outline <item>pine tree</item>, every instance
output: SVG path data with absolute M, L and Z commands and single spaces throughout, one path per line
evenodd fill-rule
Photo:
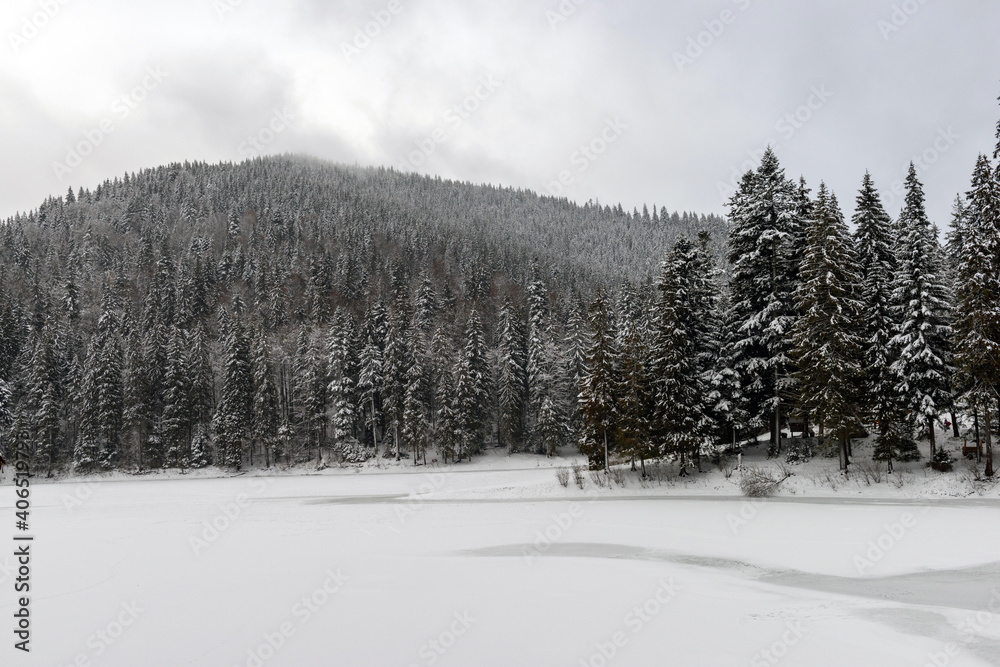
M 277 440 L 279 415 L 278 396 L 272 369 L 270 347 L 263 331 L 259 329 L 255 332 L 253 339 L 251 367 L 252 367 L 254 395 L 253 400 L 253 437 L 263 451 L 266 467 L 270 467 L 272 460 L 272 454 Z M 278 463 L 275 456 L 274 462 Z
M 400 304 L 390 315 L 386 332 L 384 359 L 384 382 L 383 397 L 384 409 L 392 437 L 396 460 L 400 460 L 400 438 L 404 425 L 404 406 L 406 390 L 406 373 L 411 362 L 406 339 L 410 333 L 406 313 Z
M 790 334 L 794 317 L 795 265 L 793 252 L 800 228 L 797 187 L 786 178 L 773 152 L 768 148 L 757 171 L 744 176 L 739 190 L 730 203 L 731 232 L 729 246 L 729 260 L 732 265 L 731 298 L 741 338 L 735 344 L 740 353 L 738 369 L 744 377 L 744 392 L 752 418 L 751 427 L 757 429 L 770 423 L 773 455 L 780 454 L 780 429 L 782 397 L 791 390 Z
M 193 407 L 190 405 L 191 393 L 187 363 L 184 351 L 187 341 L 182 331 L 172 327 L 168 341 L 166 352 L 167 367 L 164 376 L 163 411 L 161 421 L 161 429 L 167 466 L 184 466 L 190 452 Z
M 526 344 L 526 356 L 527 404 L 526 425 L 529 432 L 534 432 L 542 402 L 552 393 L 552 371 L 548 357 L 549 317 L 546 288 L 543 282 L 536 277 L 528 286 L 528 322 Z
M 81 424 L 79 439 L 74 454 L 74 465 L 85 472 L 97 464 L 107 469 L 113 467 L 118 461 L 120 453 L 124 405 L 122 379 L 123 355 L 116 328 L 114 316 L 107 301 L 87 358 L 82 389 Z
M 536 428 L 546 456 L 551 457 L 556 455 L 558 447 L 564 442 L 565 429 L 552 398 L 546 397 L 543 401 L 540 409 Z
M 354 327 L 348 315 L 342 308 L 338 308 L 334 316 L 334 321 L 330 333 L 327 351 L 330 382 L 328 388 L 328 397 L 332 412 L 333 435 L 335 446 L 341 449 L 354 440 L 356 423 L 358 418 L 356 392 L 356 369 L 357 363 L 353 351 Z
M 801 269 L 801 280 L 797 293 L 797 308 L 803 314 L 796 322 L 794 333 L 798 380 L 802 395 L 800 405 L 803 411 L 839 439 L 841 469 L 846 471 L 849 463 L 847 442 L 859 424 L 860 405 L 857 399 L 861 370 L 862 337 L 857 332 L 857 323 L 862 320 L 862 302 L 860 298 L 861 275 L 853 243 L 835 196 L 827 192 L 825 184 L 821 184 L 813 220 L 807 234 L 806 252 Z
M 465 333 L 465 345 L 455 369 L 455 397 L 454 408 L 459 437 L 458 461 L 478 453 L 484 444 L 485 432 L 488 425 L 491 380 L 487 349 L 480 320 L 477 312 L 473 310 L 470 314 Z
M 366 429 L 371 431 L 375 456 L 378 457 L 379 427 L 382 422 L 382 390 L 384 381 L 382 352 L 376 339 L 376 334 L 369 325 L 369 332 L 359 358 L 358 402 L 358 410 L 363 417 Z
M 950 294 L 940 275 L 938 244 L 925 211 L 922 185 L 918 180 L 915 167 L 911 164 L 906 183 L 907 191 L 906 202 L 898 224 L 901 231 L 898 256 L 898 265 L 893 284 L 894 317 L 899 324 L 891 343 L 896 357 L 891 369 L 896 376 L 897 387 L 907 424 L 914 428 L 926 428 L 930 440 L 931 456 L 935 456 L 936 442 L 934 425 L 937 418 L 951 403 L 950 379 L 951 373 L 951 356 L 948 341 L 951 331 L 948 319 Z
M 295 400 L 299 419 L 305 439 L 315 448 L 318 466 L 322 464 L 322 449 L 326 423 L 327 390 L 329 385 L 327 365 L 321 355 L 314 338 L 308 330 L 304 328 L 299 333 L 293 371 L 295 379 Z
M 852 221 L 855 227 L 854 237 L 861 280 L 860 291 L 862 326 L 860 332 L 862 339 L 862 376 L 860 390 L 865 414 L 869 420 L 877 425 L 878 433 L 875 442 L 874 459 L 887 461 L 891 473 L 893 460 L 919 460 L 919 451 L 903 422 L 905 417 L 896 388 L 897 380 L 892 368 L 895 358 L 894 350 L 890 344 L 898 325 L 893 308 L 893 277 L 897 268 L 896 254 L 897 240 L 894 236 L 894 223 L 884 209 L 870 174 L 866 172 L 856 202 L 856 211 Z
M 220 464 L 240 470 L 243 464 L 243 453 L 251 423 L 251 406 L 253 391 L 253 382 L 248 345 L 242 324 L 238 320 L 224 321 L 222 326 L 223 346 L 223 380 L 220 400 L 213 423 Z
M 506 444 L 508 454 L 518 450 L 523 438 L 525 412 L 527 400 L 526 349 L 525 338 L 516 314 L 508 297 L 501 309 L 496 337 L 497 341 L 497 367 L 496 374 L 497 382 L 498 436 L 501 445 Z
M 661 445 L 662 453 L 679 459 L 682 474 L 686 474 L 688 460 L 697 461 L 709 431 L 706 419 L 708 389 L 707 378 L 699 367 L 699 349 L 704 344 L 700 309 L 697 300 L 697 276 L 702 269 L 696 250 L 690 241 L 683 239 L 677 242 L 664 264 L 658 288 L 660 293 L 656 311 L 655 329 L 651 354 L 654 380 L 655 423 L 654 431 Z
M 592 470 L 604 469 L 608 471 L 610 454 L 617 431 L 617 393 L 618 351 L 615 344 L 615 325 L 604 293 L 599 289 L 589 309 L 589 322 L 592 342 L 587 354 L 587 372 L 580 395 L 580 407 L 584 422 L 584 431 L 579 445 L 581 452 L 587 456 Z
M 997 272 L 1000 255 L 1000 186 L 995 177 L 988 157 L 981 155 L 976 166 L 968 198 L 963 239 L 958 262 L 955 319 L 955 362 L 958 372 L 956 381 L 965 401 L 984 417 L 984 430 L 987 456 L 986 475 L 991 478 L 994 474 L 992 450 L 992 416 L 1000 385 L 1000 277 Z
M 617 408 L 619 423 L 617 446 L 623 456 L 631 459 L 634 468 L 636 459 L 644 466 L 645 460 L 655 456 L 652 438 L 654 403 L 653 378 L 650 360 L 649 338 L 650 330 L 645 308 L 641 307 L 634 291 L 628 285 L 622 290 L 617 345 L 620 352 L 617 398 Z
M 426 448 L 431 425 L 430 420 L 432 387 L 430 381 L 430 370 L 427 365 L 425 348 L 413 344 L 410 349 L 409 355 L 412 361 L 406 373 L 406 384 L 403 408 L 403 441 L 412 452 L 414 465 L 422 458 L 426 464 Z
M 737 369 L 739 356 L 735 343 L 739 338 L 735 313 L 728 302 L 720 302 L 719 309 L 722 315 L 716 320 L 717 331 L 714 337 L 717 342 L 717 346 L 708 383 L 707 401 L 711 418 L 717 428 L 716 435 L 718 442 L 727 442 L 732 450 L 735 450 L 739 434 L 748 428 L 749 416 L 746 410 L 743 392 L 743 377 Z

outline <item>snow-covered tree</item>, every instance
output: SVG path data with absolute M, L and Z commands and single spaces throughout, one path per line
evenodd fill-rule
M 835 196 L 827 191 L 825 184 L 821 184 L 812 221 L 807 232 L 807 240 L 797 293 L 797 308 L 801 315 L 796 321 L 793 331 L 801 409 L 820 425 L 821 430 L 829 432 L 839 440 L 841 469 L 846 470 L 849 463 L 847 443 L 852 433 L 860 424 L 861 405 L 857 395 L 860 382 L 863 340 L 857 325 L 862 320 L 861 275 L 853 242 Z
M 949 343 L 951 331 L 949 320 L 950 294 L 941 272 L 938 243 L 925 210 L 923 187 L 918 178 L 915 166 L 911 164 L 906 182 L 907 192 L 905 205 L 899 221 L 900 235 L 897 256 L 898 264 L 893 283 L 894 318 L 899 324 L 891 343 L 895 358 L 892 368 L 897 380 L 896 390 L 901 399 L 907 423 L 914 428 L 925 428 L 930 440 L 932 458 L 936 451 L 935 423 L 939 415 L 951 405 L 951 353 Z
M 740 352 L 738 368 L 744 378 L 744 392 L 752 419 L 751 428 L 758 429 L 770 423 L 773 453 L 780 453 L 781 404 L 792 388 L 791 331 L 795 312 L 794 301 L 796 265 L 793 252 L 800 233 L 798 188 L 787 179 L 773 151 L 768 148 L 756 172 L 745 174 L 739 190 L 730 203 L 731 231 L 729 245 L 729 258 L 732 268 L 730 287 L 731 299 L 740 334 L 735 346 Z
M 608 302 L 603 292 L 599 289 L 589 309 L 589 320 L 591 339 L 586 361 L 587 371 L 580 394 L 580 407 L 583 418 L 584 427 L 579 449 L 588 457 L 591 469 L 608 469 L 610 454 L 617 430 L 618 351 L 616 344 L 616 329 Z
M 508 454 L 517 450 L 522 442 L 527 395 L 527 387 L 525 339 L 521 324 L 508 298 L 500 311 L 496 337 L 497 348 L 496 365 L 498 424 L 498 436 L 501 445 L 506 445 Z
M 977 162 L 972 181 L 972 188 L 968 194 L 963 239 L 958 260 L 955 319 L 955 363 L 958 373 L 955 381 L 965 400 L 983 419 L 987 458 L 986 474 L 991 478 L 994 474 L 992 451 L 992 416 L 1000 387 L 1000 275 L 997 268 L 1000 255 L 1000 185 L 995 178 L 989 158 L 982 154 Z

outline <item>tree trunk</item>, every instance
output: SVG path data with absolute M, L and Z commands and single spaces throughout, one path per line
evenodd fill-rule
M 781 412 L 780 393 L 778 387 L 779 377 L 777 368 L 775 371 L 775 394 L 776 404 L 775 402 L 774 432 L 775 456 L 780 456 L 781 452 Z
M 952 423 L 954 437 L 957 439 L 960 437 L 960 432 L 958 423 L 955 411 L 951 410 L 950 414 Z
M 936 435 L 934 426 L 935 426 L 935 417 L 929 417 L 928 420 L 929 437 L 930 445 L 930 456 L 932 461 L 936 453 Z
M 982 462 L 982 449 L 980 433 L 978 407 L 974 413 L 975 441 L 977 456 L 977 462 Z
M 609 475 L 608 443 L 607 432 L 605 428 L 604 435 L 604 455 L 605 473 Z
M 987 410 L 985 417 L 985 424 L 986 468 L 985 472 L 986 476 L 992 478 L 994 475 L 993 459 L 991 429 L 991 410 Z

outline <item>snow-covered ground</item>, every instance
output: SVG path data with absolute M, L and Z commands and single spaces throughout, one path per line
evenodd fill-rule
M 985 497 L 921 499 L 938 481 L 916 469 L 908 486 L 848 484 L 836 490 L 809 479 L 830 461 L 801 466 L 779 499 L 751 502 L 739 497 L 735 482 L 718 470 L 688 482 L 596 490 L 588 474 L 584 490 L 558 484 L 554 470 L 568 461 L 489 457 L 451 470 L 399 467 L 257 477 L 68 481 L 33 486 L 32 653 L 27 657 L 12 649 L 12 556 L 0 556 L 0 615 L 7 619 L 2 664 L 164 666 L 362 665 L 366 666 L 797 665 L 1000 665 L 1000 613 L 1000 502 L 990 490 Z M 0 507 L 13 523 L 14 489 L 0 486 Z

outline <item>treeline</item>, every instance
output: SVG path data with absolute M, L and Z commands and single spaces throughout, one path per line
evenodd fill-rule
M 345 168 L 302 158 L 266 158 L 235 165 L 177 164 L 142 172 L 49 199 L 38 209 L 0 224 L 0 426 L 6 451 L 18 446 L 31 453 L 38 471 L 287 464 L 311 460 L 358 460 L 383 455 L 460 460 L 496 443 L 513 451 L 547 452 L 575 442 L 582 426 L 576 406 L 585 342 L 584 303 L 597 287 L 643 279 L 674 240 L 707 228 L 717 232 L 710 253 L 721 254 L 727 224 L 719 218 L 588 204 L 581 206 L 524 191 L 455 183 L 378 169 Z
M 721 277 L 704 245 L 682 240 L 671 250 L 656 286 L 621 290 L 614 300 L 600 293 L 589 308 L 590 343 L 582 363 L 585 369 L 580 402 L 584 423 L 581 446 L 595 468 L 604 466 L 611 452 L 634 462 L 668 457 L 684 464 L 770 432 L 770 455 L 797 458 L 813 455 L 816 445 L 837 456 L 844 471 L 852 460 L 851 439 L 875 431 L 875 459 L 888 462 L 920 459 L 916 439 L 927 436 L 933 464 L 949 465 L 950 454 L 936 443 L 935 424 L 947 414 L 959 436 L 958 416 L 965 417 L 976 441 L 985 443 L 986 475 L 993 477 L 992 431 L 1000 398 L 1000 169 L 984 154 L 976 163 L 969 192 L 957 200 L 946 246 L 926 214 L 923 187 L 911 164 L 902 213 L 894 220 L 884 209 L 870 174 L 861 181 L 851 233 L 835 195 L 821 183 L 814 198 L 805 182 L 787 179 L 774 153 L 768 149 L 757 170 L 746 173 L 730 204 L 727 277 Z M 781 451 L 784 426 L 819 436 L 794 439 L 791 451 Z

